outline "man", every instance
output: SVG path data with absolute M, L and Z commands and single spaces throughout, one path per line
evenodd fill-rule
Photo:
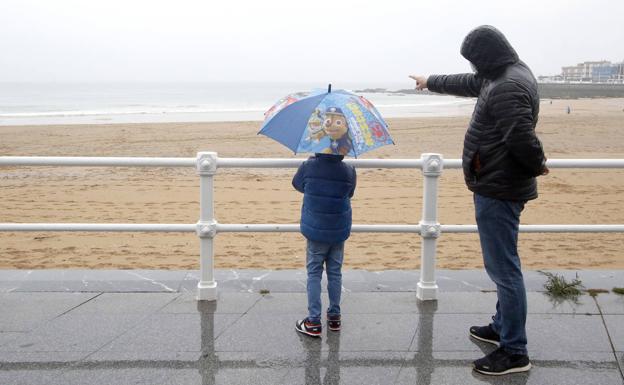
M 428 89 L 433 92 L 478 98 L 464 141 L 462 164 L 466 185 L 474 194 L 475 210 L 485 269 L 497 288 L 496 312 L 488 326 L 471 326 L 469 335 L 479 340 L 499 345 L 498 349 L 473 363 L 475 370 L 483 374 L 496 375 L 527 371 L 531 368 L 526 346 L 527 340 L 525 327 L 527 310 L 526 295 L 517 244 L 520 215 L 527 201 L 538 198 L 536 176 L 547 174 L 546 161 L 541 143 L 536 136 L 534 129 L 538 119 L 539 99 L 536 80 L 527 65 L 522 62 L 503 34 L 492 26 L 480 26 L 470 32 L 463 41 L 460 52 L 471 64 L 475 73 L 449 75 L 409 76 L 416 81 L 416 89 Z

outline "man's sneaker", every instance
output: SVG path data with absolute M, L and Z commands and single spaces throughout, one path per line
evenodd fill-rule
M 314 337 L 320 337 L 322 330 L 322 325 L 319 323 L 313 323 L 309 322 L 307 318 L 302 320 L 298 320 L 295 327 L 298 332 Z
M 475 371 L 487 375 L 503 375 L 512 373 L 525 372 L 531 370 L 531 364 L 528 355 L 516 354 L 507 353 L 503 348 L 498 348 L 483 358 L 476 360 L 473 364 Z
M 500 341 L 500 335 L 493 330 L 490 325 L 486 326 L 474 326 L 470 327 L 469 332 L 470 332 L 470 336 L 478 340 L 498 345 Z
M 340 314 L 336 315 L 333 315 L 327 314 L 327 322 L 329 330 L 334 331 L 340 331 L 341 327 L 341 316 Z

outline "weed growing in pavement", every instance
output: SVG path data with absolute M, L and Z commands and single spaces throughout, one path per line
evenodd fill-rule
M 538 271 L 547 277 L 547 281 L 544 285 L 547 294 L 553 297 L 569 299 L 575 299 L 582 294 L 583 285 L 577 274 L 575 278 L 570 282 L 567 281 L 565 277 L 550 272 Z

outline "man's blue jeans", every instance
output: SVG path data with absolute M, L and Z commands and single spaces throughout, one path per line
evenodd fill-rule
M 306 264 L 308 277 L 307 282 L 308 312 L 308 320 L 315 323 L 320 323 L 321 315 L 321 281 L 323 270 L 323 265 L 325 262 L 327 279 L 327 288 L 329 299 L 329 307 L 326 314 L 333 315 L 339 315 L 342 284 L 342 275 L 341 270 L 344 253 L 344 242 L 333 244 L 322 243 L 309 240 L 307 242 L 307 262 Z
M 498 301 L 496 305 L 496 314 L 492 317 L 493 321 L 490 325 L 494 331 L 500 335 L 500 346 L 510 353 L 515 354 L 527 354 L 527 339 L 525 327 L 527 314 L 527 305 L 526 294 L 520 260 L 517 250 L 519 219 L 526 202 L 500 200 L 486 197 L 478 194 L 474 194 L 474 200 L 478 229 L 485 269 L 489 276 L 496 285 Z

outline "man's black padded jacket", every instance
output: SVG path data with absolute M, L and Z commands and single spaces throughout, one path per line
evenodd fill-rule
M 427 86 L 430 91 L 460 96 L 478 97 L 476 105 L 465 137 L 462 159 L 465 181 L 470 190 L 481 195 L 504 200 L 525 201 L 537 198 L 537 185 L 535 177 L 542 174 L 545 166 L 545 158 L 542 146 L 535 133 L 535 127 L 538 119 L 539 99 L 536 80 L 529 68 L 521 61 L 513 48 L 501 32 L 492 27 L 482 26 L 470 32 L 465 39 L 461 48 L 461 54 L 472 63 L 477 73 L 446 75 L 431 75 L 427 81 Z

